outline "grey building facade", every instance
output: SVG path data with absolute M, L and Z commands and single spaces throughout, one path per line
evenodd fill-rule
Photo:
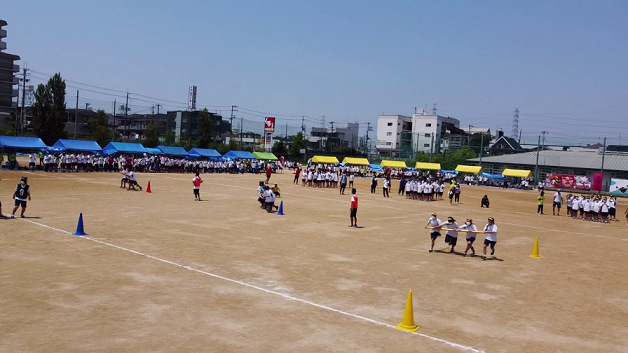
M 0 20 L 0 126 L 9 126 L 10 123 L 7 119 L 12 111 L 16 110 L 17 103 L 19 79 L 16 75 L 20 70 L 19 66 L 14 63 L 20 59 L 19 56 L 7 53 L 4 52 L 7 46 L 3 40 L 7 37 L 7 32 L 4 28 L 7 24 L 5 20 Z

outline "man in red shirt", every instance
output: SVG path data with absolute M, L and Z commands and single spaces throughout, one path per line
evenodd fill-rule
M 265 182 L 265 184 L 268 184 L 272 173 L 272 168 L 271 170 L 270 164 L 267 168 L 266 173 L 267 178 Z
M 297 168 L 294 173 L 295 177 L 293 182 L 298 185 L 299 181 L 298 179 L 301 171 L 299 168 Z
M 354 187 L 352 190 L 351 202 L 350 213 L 351 226 L 349 227 L 358 228 L 357 221 L 358 199 L 358 197 L 356 194 L 356 190 Z

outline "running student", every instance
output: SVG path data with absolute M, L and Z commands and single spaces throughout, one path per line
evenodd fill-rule
M 491 255 L 494 255 L 495 251 L 495 246 L 497 242 L 497 233 L 498 229 L 494 222 L 494 218 L 489 216 L 488 221 L 484 229 L 486 236 L 484 243 L 483 252 L 483 259 L 486 260 L 487 256 L 486 257 L 487 246 L 491 246 Z
M 340 188 L 339 193 L 342 195 L 344 195 L 344 192 L 346 188 L 347 184 L 347 177 L 346 173 L 341 176 L 340 184 Z
M 280 196 L 280 187 L 279 189 L 278 184 L 274 184 L 274 186 L 270 188 L 278 199 Z
M 13 195 L 13 199 L 15 200 L 15 206 L 12 213 L 11 218 L 15 218 L 15 213 L 21 205 L 22 210 L 21 211 L 21 218 L 25 218 L 24 213 L 27 206 L 27 200 L 30 201 L 31 199 L 31 191 L 30 187 L 27 183 L 27 178 L 22 176 L 20 184 L 18 184 L 15 191 Z
M 196 172 L 196 174 L 192 181 L 193 183 L 193 192 L 195 197 L 195 201 L 201 201 L 200 195 L 200 191 L 201 183 L 203 183 L 203 181 L 199 175 L 199 172 Z
M 473 246 L 474 240 L 475 242 L 477 235 L 473 232 L 477 231 L 477 227 L 473 224 L 472 218 L 468 218 L 465 223 L 465 225 L 461 226 L 460 229 L 464 229 L 468 231 L 466 237 L 467 245 L 463 256 L 467 256 L 467 252 L 470 250 L 472 251 L 472 255 L 475 255 L 475 250 Z
M 260 181 L 259 184 L 258 191 L 260 195 L 259 194 L 258 202 L 260 202 L 260 206 L 261 208 L 265 208 L 265 192 L 264 181 Z
M 139 187 L 139 188 L 141 192 L 142 188 L 138 183 L 136 177 L 134 173 L 131 169 L 131 167 L 128 167 L 127 177 L 128 179 L 128 189 L 126 190 L 131 190 L 132 187 L 134 191 L 136 186 Z
M 448 221 L 443 225 L 446 225 L 447 229 L 445 240 L 446 243 L 451 246 L 450 253 L 454 253 L 454 247 L 456 246 L 457 242 L 458 234 L 457 230 L 459 226 L 453 217 L 448 217 Z
M 128 176 L 126 170 L 122 170 L 120 173 L 124 176 L 123 177 L 121 180 L 120 188 L 126 188 L 126 184 L 128 183 Z
M 435 244 L 435 240 L 441 235 L 440 230 L 440 229 L 443 225 L 443 223 L 437 218 L 437 214 L 432 212 L 431 216 L 426 225 L 426 227 L 431 227 L 430 231 L 431 243 L 431 247 L 429 251 L 431 254 L 433 250 Z
M 355 228 L 357 228 L 357 217 L 358 203 L 358 199 L 357 192 L 355 188 L 352 188 L 352 192 L 350 210 L 350 219 L 351 223 L 350 227 Z

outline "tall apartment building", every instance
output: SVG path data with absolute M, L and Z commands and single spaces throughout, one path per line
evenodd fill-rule
M 185 140 L 193 140 L 199 138 L 199 115 L 200 111 L 168 111 L 167 114 L 166 131 L 170 131 L 174 132 L 176 141 Z M 222 136 L 231 131 L 231 125 L 229 121 L 223 120 L 221 115 L 210 112 L 208 114 L 210 122 L 213 126 L 214 136 L 216 140 L 221 140 Z
M 329 128 L 312 127 L 310 134 L 307 139 L 314 149 L 333 152 L 332 151 L 338 148 L 352 148 L 357 150 L 359 147 L 359 123 L 348 123 L 344 126 Z
M 16 75 L 19 71 L 19 66 L 15 64 L 15 61 L 20 60 L 20 57 L 16 55 L 10 54 L 4 52 L 7 46 L 3 39 L 7 37 L 7 31 L 3 27 L 7 25 L 6 21 L 0 19 L 0 126 L 8 126 L 7 118 L 12 110 L 16 110 L 17 106 L 18 88 L 19 80 Z
M 444 136 L 453 132 L 460 132 L 460 123 L 458 119 L 436 115 L 430 115 L 423 111 L 421 111 L 411 117 L 400 115 L 382 115 L 378 116 L 377 145 L 377 151 L 380 156 L 390 157 L 411 158 L 418 152 L 432 153 L 436 154 L 441 152 L 446 149 Z

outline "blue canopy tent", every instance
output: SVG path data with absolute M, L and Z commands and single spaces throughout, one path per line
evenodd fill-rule
M 160 150 L 156 148 L 146 148 L 148 154 L 151 155 L 163 155 L 163 152 Z
M 254 155 L 252 153 L 244 151 L 230 151 L 223 156 L 221 157 L 224 159 L 256 159 Z
M 383 172 L 384 170 L 384 169 L 381 165 L 375 164 L 370 164 L 370 168 L 374 171 L 377 172 Z
M 453 174 L 457 176 L 458 174 L 458 172 L 454 170 L 441 170 L 441 173 L 444 175 L 449 174 Z
M 194 148 L 188 152 L 190 156 L 191 157 L 196 159 L 201 158 L 218 159 L 222 157 L 220 153 L 213 149 L 208 149 Z
M 44 152 L 48 150 L 48 146 L 39 138 L 27 137 L 0 136 L 0 147 L 2 148 L 18 150 L 38 150 Z
M 507 178 L 500 174 L 493 174 L 485 173 L 481 173 L 480 176 L 488 178 L 492 180 L 504 180 Z
M 51 154 L 56 155 L 60 154 L 66 151 L 66 149 L 65 148 L 57 147 L 48 147 L 47 150 L 47 152 Z
M 159 150 L 165 155 L 167 156 L 180 157 L 188 157 L 188 153 L 184 148 L 180 147 L 162 146 L 161 145 L 156 147 Z
M 90 141 L 70 140 L 60 139 L 51 147 L 72 151 L 79 151 L 95 153 L 101 153 L 102 149 L 98 143 L 94 141 Z
M 110 142 L 103 150 L 106 155 L 114 155 L 118 153 L 134 154 L 138 154 L 149 153 L 141 144 L 133 143 Z

